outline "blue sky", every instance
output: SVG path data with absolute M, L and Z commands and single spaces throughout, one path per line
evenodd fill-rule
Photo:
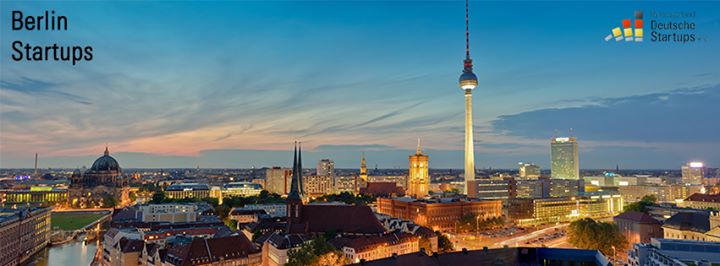
M 334 158 L 338 167 L 357 167 L 361 151 L 366 151 L 370 165 L 401 169 L 419 136 L 431 157 L 431 168 L 462 167 L 463 127 L 463 95 L 457 84 L 464 54 L 464 1 L 296 1 L 278 2 L 256 1 L 116 1 L 22 2 L 2 2 L 0 98 L 0 167 L 30 167 L 35 152 L 40 153 L 42 167 L 75 167 L 91 164 L 107 142 L 124 167 L 236 167 L 289 165 L 292 140 L 303 140 L 310 159 Z M 471 49 L 480 86 L 474 92 L 474 115 L 477 165 L 482 168 L 514 167 L 518 161 L 535 161 L 545 168 L 549 166 L 549 138 L 572 130 L 580 142 L 581 168 L 677 168 L 687 160 L 703 160 L 710 166 L 720 166 L 720 124 L 716 122 L 720 95 L 720 2 L 665 2 L 471 1 Z M 695 12 L 696 34 L 703 40 L 693 43 L 644 43 L 605 42 L 603 38 L 625 18 L 631 18 L 636 9 L 644 10 L 647 36 L 651 12 Z M 14 39 L 37 45 L 92 45 L 94 60 L 74 65 L 62 62 L 13 62 L 9 57 Z M 9 12 L 20 9 L 27 15 L 39 15 L 47 9 L 68 17 L 68 32 L 11 32 Z

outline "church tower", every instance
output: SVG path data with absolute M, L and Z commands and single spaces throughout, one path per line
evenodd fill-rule
M 300 219 L 302 209 L 303 201 L 303 194 L 301 189 L 300 189 L 302 177 L 301 162 L 301 150 L 298 150 L 298 144 L 299 143 L 295 142 L 292 174 L 291 185 L 290 191 L 286 200 L 287 207 L 288 227 L 288 233 L 293 223 L 298 223 Z
M 418 144 L 417 149 L 415 154 L 409 156 L 409 165 L 408 184 L 408 188 L 405 195 L 416 198 L 420 198 L 428 195 L 429 184 L 428 163 L 429 156 L 422 153 L 420 139 L 418 139 Z
M 367 185 L 367 179 L 368 177 L 367 172 L 367 168 L 366 159 L 364 153 L 363 153 L 361 158 L 360 175 L 360 187 L 366 187 Z

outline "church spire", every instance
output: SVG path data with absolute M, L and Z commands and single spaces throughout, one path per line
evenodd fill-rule
M 105 152 L 104 150 L 104 155 L 107 156 L 109 155 L 109 151 L 108 146 L 106 143 Z
M 288 194 L 288 201 L 302 201 L 302 185 L 301 181 L 302 177 L 301 155 L 301 150 L 298 149 L 298 142 L 294 142 L 294 153 L 291 184 L 290 190 Z
M 298 142 L 295 142 L 292 178 L 290 191 L 286 200 L 287 208 L 287 213 L 288 223 L 287 232 L 292 232 L 293 224 L 298 222 L 301 215 L 302 204 L 302 200 L 303 196 L 300 187 L 301 187 L 302 169 L 300 163 L 301 159 L 300 155 L 302 151 L 298 149 Z
M 422 154 L 421 151 L 421 141 L 420 137 L 418 137 L 418 141 L 417 145 L 416 154 Z
M 298 174 L 299 188 L 301 199 L 305 194 L 303 182 L 303 178 L 302 155 L 302 142 L 299 142 L 298 149 Z

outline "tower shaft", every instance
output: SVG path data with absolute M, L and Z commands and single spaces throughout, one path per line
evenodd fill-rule
M 474 152 L 473 126 L 472 115 L 472 90 L 465 90 L 465 157 L 464 180 L 465 178 L 464 191 L 466 195 L 468 192 L 468 182 L 474 180 L 475 180 Z

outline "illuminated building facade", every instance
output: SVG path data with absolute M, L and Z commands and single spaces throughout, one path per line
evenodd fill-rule
M 545 198 L 550 196 L 550 178 L 539 178 L 537 179 L 516 179 L 515 182 L 515 194 L 514 192 L 516 198 Z
M 107 145 L 103 155 L 95 160 L 90 169 L 86 171 L 82 172 L 79 169 L 75 171 L 71 177 L 71 186 L 77 188 L 92 188 L 99 185 L 110 187 L 120 187 L 126 184 L 126 182 L 122 176 L 122 170 L 117 160 L 110 155 Z
M 647 184 L 642 185 L 637 185 L 619 186 L 618 191 L 623 196 L 625 203 L 631 203 L 639 201 L 646 195 L 652 195 L 656 197 L 659 202 L 675 202 L 687 198 L 695 193 L 700 193 L 703 188 L 701 185 L 669 185 Z M 682 205 L 682 202 L 677 203 Z
M 429 183 L 428 162 L 429 156 L 421 153 L 420 140 L 418 140 L 418 144 L 417 149 L 415 154 L 409 156 L 409 165 L 408 184 L 408 188 L 406 194 L 407 195 L 412 197 L 419 198 L 426 196 L 429 192 Z
M 210 189 L 207 184 L 193 183 L 177 183 L 166 187 L 164 190 L 165 197 L 171 199 L 197 198 L 196 199 L 210 198 Z
M 20 205 L 47 206 L 58 205 L 64 205 L 67 203 L 68 195 L 68 190 L 64 189 L 42 186 L 34 186 L 29 189 L 13 190 L 0 190 L 0 201 L 2 204 L 13 205 L 17 204 Z
M 180 223 L 197 222 L 198 210 L 197 205 L 193 204 L 149 204 L 145 205 L 139 206 L 139 210 L 141 214 L 141 222 L 159 222 Z
M 613 221 L 620 231 L 627 239 L 629 247 L 636 243 L 650 243 L 651 238 L 663 238 L 663 233 L 661 223 L 644 212 L 626 211 L 614 217 Z
M 497 179 L 477 179 L 468 182 L 468 197 L 481 199 L 498 200 L 505 202 L 510 198 L 514 197 L 515 183 L 512 178 L 505 178 L 501 179 L 495 178 Z
M 703 209 L 710 209 L 720 211 L 720 194 L 714 194 L 712 195 L 708 194 L 694 193 L 688 197 L 678 203 L 677 206 L 682 208 Z
M 502 201 L 496 200 L 484 200 L 470 199 L 470 200 L 450 198 L 430 199 L 425 199 L 419 200 L 407 198 L 377 198 L 377 212 L 401 219 L 411 221 L 417 225 L 429 227 L 433 230 L 450 231 L 454 231 L 457 221 L 466 216 L 479 217 L 480 220 L 503 216 L 502 205 Z
M 360 187 L 365 187 L 368 181 L 367 165 L 366 160 L 364 153 L 363 152 L 361 159 L 360 172 L 359 177 L 360 175 Z
M 265 189 L 269 192 L 281 195 L 287 195 L 289 191 L 292 173 L 292 170 L 289 168 L 273 167 L 266 170 L 266 185 Z
M 703 184 L 704 182 L 705 168 L 703 162 L 690 162 L 685 165 L 683 165 L 681 169 L 682 173 L 682 183 L 685 184 L 696 185 Z
M 359 180 L 358 176 L 335 176 L 334 179 L 335 180 L 334 185 L 334 193 L 348 192 L 353 193 L 357 193 L 358 191 L 358 178 Z
M 557 137 L 552 139 L 551 140 L 551 177 L 554 179 L 580 179 L 579 168 L 579 163 L 578 144 L 575 137 Z
M 519 174 L 517 175 L 521 178 L 526 179 L 534 179 L 539 178 L 541 174 L 541 170 L 539 166 L 533 163 L 526 163 L 520 162 L 518 166 Z
M 550 197 L 566 197 L 575 196 L 579 194 L 584 192 L 585 185 L 583 179 L 557 179 L 553 178 L 549 180 L 550 184 Z
M 623 201 L 621 195 L 602 195 L 567 197 L 561 197 L 537 199 L 524 199 L 518 198 L 509 200 L 508 215 L 513 222 L 521 226 L 527 226 L 568 222 L 588 217 L 594 219 L 611 217 L 620 213 L 623 208 Z
M 316 174 L 319 176 L 334 176 L 334 161 L 333 161 L 329 159 L 321 159 L 323 160 L 319 160 L 317 166 L 316 170 Z
M 255 183 L 247 182 L 229 182 L 231 183 L 224 184 L 222 188 L 221 193 L 222 197 L 243 197 L 256 196 L 260 194 L 263 189 L 261 185 Z
M 408 186 L 408 176 L 368 176 L 368 183 L 381 183 L 392 182 L 396 183 L 397 186 L 402 188 L 403 190 L 407 190 Z
M 671 217 L 665 220 L 662 226 L 664 235 L 664 238 L 669 239 L 692 240 L 697 241 L 720 242 L 720 214 L 716 211 L 699 211 L 697 212 L 678 212 Z
M 314 176 L 302 176 L 305 195 L 311 197 L 316 197 L 328 194 L 332 194 L 334 190 L 334 177 L 329 175 L 320 176 L 316 175 Z
M 343 238 L 333 239 L 330 243 L 339 248 L 351 263 L 360 263 L 361 261 L 369 261 L 381 259 L 399 255 L 408 254 L 420 251 L 419 242 L 419 237 L 409 233 L 399 232 L 376 236 L 369 236 L 358 238 Z
M 50 208 L 35 208 L 15 209 L 0 209 L 0 255 L 0 265 L 21 265 L 38 252 L 43 249 L 48 245 L 51 229 L 51 220 L 50 216 L 51 212 Z

